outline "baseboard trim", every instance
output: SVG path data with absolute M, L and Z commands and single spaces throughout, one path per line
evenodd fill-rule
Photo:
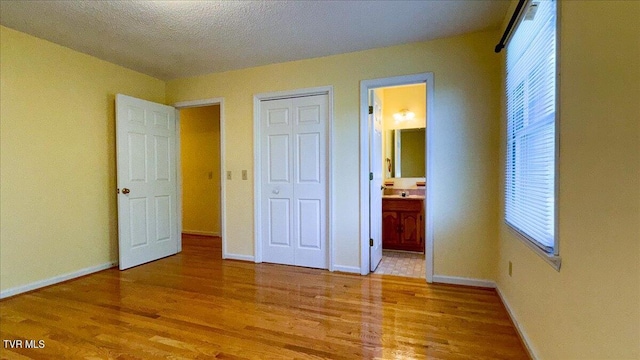
M 486 288 L 496 288 L 496 282 L 489 280 L 479 279 L 459 277 L 440 275 L 433 275 L 433 283 L 439 283 L 459 285 L 479 287 Z
M 228 253 L 223 253 L 222 257 L 223 259 L 244 261 L 255 262 L 255 257 L 251 255 L 247 255 Z
M 219 232 L 200 231 L 196 230 L 184 230 L 183 228 L 182 233 L 183 234 L 190 235 L 209 236 L 216 236 L 220 237 L 221 236 Z
M 117 266 L 117 262 L 108 262 L 95 266 L 89 267 L 73 272 L 52 277 L 27 284 L 7 289 L 0 292 L 0 299 L 2 299 L 27 292 L 73 279 Z
M 496 291 L 500 299 L 505 307 L 510 318 L 525 348 L 528 353 L 529 357 L 533 360 L 538 359 L 530 344 L 528 338 L 521 327 L 509 305 L 506 299 L 502 293 L 499 287 L 496 286 Z
M 336 272 L 340 272 L 351 273 L 360 274 L 360 267 L 350 266 L 337 265 L 333 265 L 333 269 L 332 271 Z

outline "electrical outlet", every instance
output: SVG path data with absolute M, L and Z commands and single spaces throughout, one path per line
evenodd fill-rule
M 509 276 L 512 276 L 512 263 L 513 262 L 509 261 L 508 272 Z
M 247 176 L 247 170 L 242 170 L 242 180 L 246 180 L 248 179 Z
M 233 179 L 232 178 L 232 173 L 231 171 L 227 171 L 226 179 L 229 180 Z

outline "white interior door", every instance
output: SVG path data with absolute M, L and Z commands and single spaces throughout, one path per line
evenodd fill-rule
M 265 262 L 320 268 L 328 268 L 327 255 L 326 213 L 327 181 L 326 171 L 328 95 L 317 95 L 305 97 L 260 101 L 261 172 L 261 219 L 262 257 Z
M 382 181 L 383 169 L 382 164 L 383 160 L 382 151 L 382 137 L 383 133 L 382 110 L 382 105 L 380 100 L 376 95 L 374 91 L 370 91 L 371 95 L 372 113 L 369 117 L 370 123 L 372 125 L 371 138 L 370 171 L 372 176 L 370 176 L 370 209 L 369 213 L 370 217 L 370 237 L 371 241 L 370 248 L 370 271 L 374 272 L 382 258 Z
M 116 97 L 116 128 L 117 162 L 119 253 L 119 268 L 122 270 L 177 253 L 178 247 L 178 229 L 177 206 L 176 127 L 175 108 L 119 94 Z

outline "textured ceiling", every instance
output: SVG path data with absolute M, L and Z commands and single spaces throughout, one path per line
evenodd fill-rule
M 451 36 L 498 27 L 501 23 L 509 6 L 508 0 L 352 1 L 83 1 L 53 1 L 0 0 L 0 24 L 164 80 L 268 64 L 356 51 Z

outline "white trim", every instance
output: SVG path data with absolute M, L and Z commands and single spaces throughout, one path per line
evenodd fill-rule
M 176 193 L 177 221 L 177 232 L 178 236 L 177 243 L 177 251 L 179 254 L 182 250 L 182 240 L 183 224 L 182 220 L 183 218 L 182 214 L 183 210 L 182 195 L 182 188 L 181 143 L 180 120 L 180 113 L 179 109 L 174 107 L 175 111 L 175 127 L 176 137 L 175 143 L 176 149 L 175 153 L 176 155 Z
M 540 257 L 547 263 L 552 266 L 555 270 L 559 272 L 561 267 L 562 260 L 561 256 L 557 255 L 550 254 L 546 252 L 538 246 L 531 240 L 519 231 L 513 227 L 505 221 L 505 225 L 513 235 L 515 237 L 520 240 L 523 244 L 529 248 L 536 254 Z
M 225 138 L 226 138 L 225 131 L 226 128 L 225 123 L 226 116 L 225 115 L 225 103 L 223 98 L 220 98 L 219 102 L 220 110 L 220 184 L 221 188 L 220 193 L 220 229 L 222 241 L 222 258 L 225 259 L 227 255 L 227 250 L 228 248 L 227 243 L 226 208 L 227 204 L 226 199 L 226 161 Z
M 10 288 L 0 292 L 0 300 L 5 298 L 41 288 L 77 278 L 107 269 L 112 268 L 118 265 L 118 261 L 112 261 L 106 263 L 78 270 L 73 272 L 60 275 L 19 286 L 12 288 Z
M 333 128 L 334 111 L 333 90 L 333 86 L 317 87 L 275 92 L 255 94 L 253 98 L 253 116 L 254 120 L 253 129 L 254 137 L 253 141 L 254 155 L 254 243 L 255 263 L 262 263 L 262 240 L 260 231 L 261 227 L 261 209 L 260 205 L 261 193 L 261 172 L 262 174 L 260 146 L 261 142 L 260 135 L 260 101 L 326 94 L 328 96 L 328 106 L 327 133 L 329 138 L 327 140 L 327 153 L 326 178 L 328 182 L 327 187 L 326 202 L 327 213 L 326 215 L 327 223 L 326 233 L 328 238 L 327 243 L 328 271 L 334 271 L 334 238 L 332 230 L 333 216 L 334 212 L 332 207 L 334 202 L 332 201 L 334 192 L 332 147 L 334 143 Z
M 260 132 L 256 129 L 260 129 L 260 103 L 261 99 L 256 95 L 253 96 L 253 120 L 254 118 L 253 130 L 254 140 L 253 138 L 254 158 L 254 167 L 253 171 L 254 175 L 254 251 L 255 263 L 262 263 L 262 243 L 260 234 L 261 224 L 261 212 L 260 208 L 261 190 L 261 160 L 259 144 L 261 144 L 260 137 Z
M 332 270 L 330 271 L 337 272 L 352 273 L 356 274 L 360 274 L 360 268 L 356 266 L 348 266 L 338 265 L 334 265 Z
M 272 92 L 255 94 L 254 97 L 254 101 L 257 97 L 260 101 L 267 100 L 271 100 L 291 98 L 297 97 L 319 95 L 327 94 L 333 91 L 333 86 L 323 86 L 319 87 L 306 88 L 290 90 Z M 254 109 L 254 115 L 255 113 L 255 107 Z
M 251 262 L 255 262 L 255 257 L 251 255 L 236 254 L 230 253 L 226 253 L 224 258 L 222 259 L 231 260 L 235 260 Z
M 222 239 L 222 259 L 228 258 L 227 249 L 226 222 L 226 176 L 225 159 L 226 155 L 225 148 L 225 111 L 224 98 L 218 97 L 216 98 L 178 102 L 173 105 L 177 110 L 182 109 L 196 107 L 201 107 L 215 105 L 219 105 L 220 109 L 220 184 L 220 222 L 221 230 L 219 235 Z M 182 231 L 182 172 L 179 170 L 177 175 L 178 191 L 179 223 L 179 229 L 181 233 L 186 231 Z M 181 170 L 180 153 L 180 130 L 179 116 L 176 116 L 177 138 L 177 167 Z M 179 251 L 182 248 L 181 239 L 179 239 Z M 233 257 L 233 254 L 228 255 Z
M 426 282 L 433 282 L 434 268 L 434 213 L 433 188 L 434 178 L 433 174 L 434 164 L 434 158 L 433 143 L 435 110 L 434 112 L 435 92 L 434 73 L 426 73 L 427 98 L 426 111 L 427 120 L 425 128 L 426 135 L 425 146 L 426 147 L 425 166 L 426 171 L 425 178 L 425 242 Z
M 207 236 L 215 236 L 220 237 L 220 232 L 205 231 L 193 230 L 187 230 L 183 229 L 182 232 L 182 234 L 190 235 Z
M 426 280 L 429 284 L 434 281 L 433 268 L 434 250 L 433 209 L 433 155 L 433 127 L 435 115 L 434 108 L 435 91 L 434 76 L 432 72 L 361 81 L 360 88 L 360 211 L 360 245 L 361 249 L 360 274 L 365 275 L 370 274 L 369 243 L 369 143 L 368 112 L 368 91 L 376 88 L 425 83 L 426 85 L 426 116 L 425 147 L 426 154 L 425 159 L 426 179 L 425 192 L 425 244 Z
M 554 172 L 555 177 L 554 182 L 554 251 L 553 255 L 557 258 L 557 262 L 552 262 L 552 266 L 558 271 L 560 271 L 561 262 L 560 253 L 560 227 L 559 222 L 560 190 L 560 144 L 561 100 L 560 102 L 561 78 L 560 68 L 561 54 L 560 50 L 561 44 L 561 10 L 560 1 L 556 1 L 556 39 L 555 70 L 556 80 L 555 89 L 555 120 L 554 124 L 555 128 L 555 154 L 554 163 L 555 167 Z
M 328 246 L 329 258 L 328 271 L 334 271 L 335 249 L 333 241 L 334 237 L 333 231 L 334 217 L 334 211 L 332 211 L 334 202 L 333 197 L 334 192 L 333 189 L 334 182 L 333 173 L 333 153 L 334 139 L 333 128 L 334 110 L 333 87 L 329 86 L 327 90 L 328 94 L 328 117 L 329 115 L 327 133 L 329 137 L 327 141 L 327 174 L 326 178 L 328 182 L 328 193 L 326 197 L 328 213 L 327 216 L 327 226 L 326 231 L 328 238 Z
M 529 357 L 534 360 L 538 359 L 538 357 L 530 344 L 530 342 L 524 331 L 517 320 L 514 313 L 506 300 L 506 299 L 498 286 L 496 286 L 496 291 L 499 297 L 507 311 L 508 314 L 525 348 L 528 353 Z
M 441 275 L 433 275 L 433 282 L 436 283 L 449 284 L 456 285 L 471 286 L 485 288 L 489 288 L 493 289 L 497 287 L 496 283 L 491 280 L 460 277 Z
M 197 100 L 177 102 L 173 106 L 178 109 L 182 109 L 196 107 L 202 107 L 220 104 L 224 103 L 224 98 L 220 97 L 216 97 L 218 98 L 213 98 Z

